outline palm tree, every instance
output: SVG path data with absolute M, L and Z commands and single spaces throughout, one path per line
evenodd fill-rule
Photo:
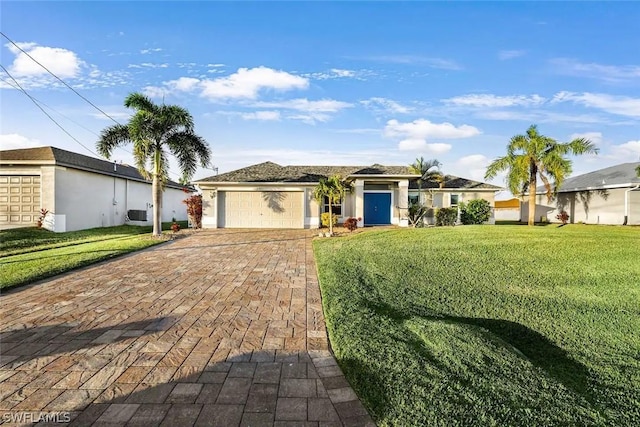
M 419 204 L 422 204 L 422 187 L 424 182 L 443 182 L 444 177 L 439 168 L 443 165 L 436 159 L 426 160 L 422 157 L 416 158 L 415 162 L 409 166 L 410 171 L 415 174 L 419 174 L 420 178 L 417 179 L 419 195 Z
M 640 178 L 640 165 L 638 166 L 637 166 L 635 170 L 638 178 L 639 176 Z
M 196 170 L 198 163 L 205 168 L 210 162 L 210 149 L 205 140 L 194 133 L 194 124 L 192 115 L 184 108 L 172 105 L 157 105 L 141 93 L 132 93 L 124 100 L 124 106 L 137 110 L 126 125 L 117 124 L 106 128 L 102 131 L 96 146 L 102 156 L 109 158 L 116 147 L 133 142 L 133 152 L 137 168 L 146 179 L 152 178 L 153 215 L 153 236 L 161 235 L 161 219 L 162 195 L 168 176 L 168 154 L 175 156 L 182 172 L 182 181 L 188 181 Z M 149 163 L 153 172 L 148 172 L 146 168 Z
M 329 209 L 329 234 L 333 235 L 333 218 L 332 205 L 339 203 L 345 196 L 346 192 L 349 187 L 342 179 L 339 175 L 333 175 L 327 179 L 325 178 L 320 179 L 319 184 L 314 189 L 314 198 L 322 205 L 325 197 L 327 197 Z
M 539 134 L 536 125 L 531 125 L 525 135 L 517 135 L 512 137 L 507 147 L 507 155 L 494 160 L 488 167 L 484 179 L 493 179 L 499 172 L 508 170 L 506 180 L 509 190 L 515 195 L 521 196 L 528 191 L 529 199 L 528 226 L 534 225 L 535 216 L 537 178 L 540 178 L 546 190 L 547 200 L 551 201 L 556 191 L 571 172 L 571 161 L 564 156 L 569 154 L 578 155 L 592 153 L 597 155 L 598 149 L 590 140 L 583 138 L 578 138 L 566 143 L 560 143 L 549 137 Z

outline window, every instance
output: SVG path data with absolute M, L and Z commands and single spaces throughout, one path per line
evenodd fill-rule
M 457 207 L 459 203 L 459 195 L 457 194 L 451 194 L 450 197 L 450 206 L 453 207 Z
M 332 204 L 332 213 L 338 216 L 342 216 L 342 201 L 340 201 L 340 202 Z M 324 213 L 328 213 L 329 211 L 329 204 L 328 199 L 325 195 L 323 202 L 323 208 L 322 212 Z
M 409 206 L 410 206 L 418 204 L 419 200 L 419 195 L 417 194 L 409 194 L 408 199 Z

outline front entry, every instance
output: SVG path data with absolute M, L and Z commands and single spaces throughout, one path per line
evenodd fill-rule
M 387 225 L 391 223 L 391 193 L 364 193 L 364 225 Z

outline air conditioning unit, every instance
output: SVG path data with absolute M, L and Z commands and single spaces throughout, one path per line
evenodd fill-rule
M 128 210 L 128 211 L 127 215 L 130 221 L 147 221 L 147 211 L 145 210 Z

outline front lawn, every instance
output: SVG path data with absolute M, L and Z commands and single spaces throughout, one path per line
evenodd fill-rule
M 368 231 L 353 236 L 313 241 L 332 349 L 350 382 L 379 425 L 489 426 L 494 425 L 640 425 L 640 228 L 575 225 L 538 227 L 504 225 Z
M 33 228 L 25 228 L 0 231 L 0 290 L 28 283 L 100 261 L 161 243 L 163 240 L 150 238 L 151 227 L 126 226 L 108 227 L 63 233 L 55 233 L 45 230 Z M 163 224 L 163 229 L 170 228 L 170 223 Z

